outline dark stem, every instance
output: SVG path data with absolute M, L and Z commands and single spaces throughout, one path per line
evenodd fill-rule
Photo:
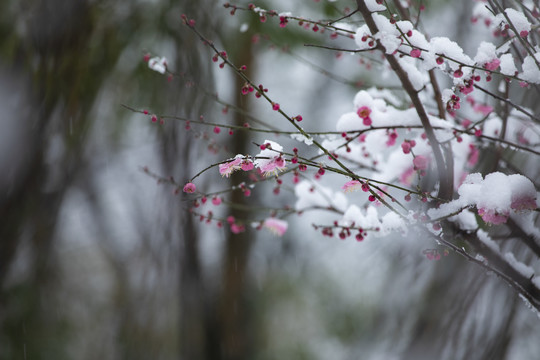
M 440 183 L 438 197 L 444 199 L 448 200 L 452 198 L 453 192 L 452 184 L 448 177 L 448 173 L 440 144 L 435 136 L 433 128 L 430 123 L 427 113 L 422 103 L 407 74 L 393 55 L 385 54 L 386 59 L 400 80 L 404 88 L 408 94 L 418 114 L 431 146 L 437 167 L 439 182 Z M 357 0 L 358 10 L 362 15 L 372 34 L 377 34 L 379 30 L 371 14 L 363 0 Z

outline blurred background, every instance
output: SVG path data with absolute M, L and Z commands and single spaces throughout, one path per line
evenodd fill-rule
M 336 119 L 350 108 L 358 86 L 383 85 L 385 81 L 352 56 L 302 46 L 306 43 L 323 43 L 329 39 L 291 23 L 282 30 L 275 19 L 265 26 L 255 17 L 238 11 L 233 17 L 220 1 L 158 0 L 112 1 L 108 0 L 5 0 L 0 3 L 0 315 L 0 359 L 526 359 L 536 359 L 540 351 L 540 321 L 504 283 L 453 254 L 440 261 L 428 261 L 422 251 L 435 245 L 414 235 L 367 240 L 361 243 L 325 238 L 311 228 L 312 219 L 290 218 L 290 229 L 282 239 L 253 229 L 232 237 L 228 229 L 205 225 L 189 214 L 187 197 L 141 171 L 143 167 L 183 184 L 204 167 L 239 153 L 258 153 L 251 141 L 264 141 L 245 132 L 214 134 L 211 128 L 195 125 L 187 132 L 185 123 L 166 119 L 163 125 L 151 123 L 150 118 L 127 110 L 122 104 L 156 113 L 220 123 L 242 124 L 250 120 L 247 110 L 278 127 L 287 125 L 272 111 L 239 94 L 243 84 L 227 69 L 220 70 L 211 60 L 212 54 L 181 22 L 181 13 L 196 20 L 198 29 L 228 53 L 233 63 L 247 65 L 249 75 L 270 89 L 269 94 L 293 114 L 301 113 L 311 130 L 333 130 Z M 431 1 L 423 24 L 435 35 L 446 34 L 469 50 L 475 48 L 468 19 L 472 1 Z M 256 1 L 256 5 L 319 19 L 340 17 L 354 1 Z M 257 188 L 249 199 L 237 191 L 229 195 L 232 202 L 250 204 L 291 205 L 292 182 L 277 197 Z M 212 192 L 242 181 L 241 174 L 228 181 L 212 171 L 197 179 L 198 188 Z M 149 70 L 142 56 L 147 53 L 167 57 L 172 78 Z M 222 215 L 260 219 L 262 215 L 221 205 Z

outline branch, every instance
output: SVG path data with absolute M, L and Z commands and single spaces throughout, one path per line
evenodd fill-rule
M 408 94 L 418 114 L 431 146 L 437 167 L 440 186 L 439 189 L 438 197 L 445 199 L 451 199 L 453 194 L 452 183 L 448 177 L 448 173 L 440 144 L 435 136 L 433 128 L 430 123 L 427 113 L 422 103 L 407 74 L 393 55 L 385 54 L 386 59 L 400 80 L 404 88 Z M 358 8 L 370 30 L 372 34 L 377 34 L 379 30 L 371 14 L 363 0 L 357 0 Z

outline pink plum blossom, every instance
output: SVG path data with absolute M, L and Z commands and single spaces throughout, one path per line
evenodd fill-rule
M 364 119 L 365 118 L 369 117 L 370 113 L 371 115 L 371 110 L 370 108 L 366 106 L 361 106 L 357 111 L 358 116 Z
M 194 193 L 196 190 L 196 185 L 190 182 L 183 187 L 183 192 L 188 193 Z
M 473 108 L 474 111 L 478 113 L 480 113 L 485 116 L 489 114 L 493 111 L 493 107 L 489 105 L 485 104 L 476 104 Z
M 492 60 L 484 65 L 485 69 L 491 71 L 492 71 L 496 70 L 499 66 L 500 64 L 500 60 L 496 58 Z
M 370 126 L 372 123 L 371 119 L 369 116 L 371 113 L 372 112 L 370 108 L 366 106 L 361 106 L 357 111 L 357 115 L 361 118 L 363 119 L 363 124 L 367 126 Z
M 362 185 L 362 184 L 360 181 L 356 180 L 352 180 L 347 182 L 342 186 L 342 191 L 343 189 L 345 193 L 357 191 Z
M 231 232 L 235 234 L 238 234 L 245 231 L 245 229 L 244 225 L 241 225 L 236 223 L 232 223 L 230 226 Z
M 478 213 L 486 223 L 490 223 L 496 225 L 501 224 L 506 222 L 508 218 L 508 212 L 498 212 L 492 209 L 490 209 L 480 208 L 479 210 L 478 208 Z
M 429 162 L 428 158 L 422 155 L 419 155 L 414 158 L 413 163 L 416 169 L 419 170 L 423 170 L 427 169 L 428 163 Z
M 282 156 L 281 151 L 283 151 L 283 147 L 277 143 L 269 140 L 265 140 L 264 143 L 265 144 L 264 148 L 257 156 L 255 160 L 254 165 L 256 167 L 266 176 L 277 175 L 279 171 L 282 171 L 286 169 L 286 163 Z
M 249 171 L 253 169 L 254 167 L 254 165 L 252 161 L 248 159 L 246 159 L 242 161 L 241 165 L 241 169 L 244 171 Z
M 268 218 L 263 222 L 263 226 L 274 234 L 279 236 L 283 236 L 285 232 L 286 232 L 288 228 L 288 224 L 286 221 L 274 218 Z
M 286 169 L 285 163 L 285 160 L 281 157 L 276 157 L 264 165 L 260 167 L 261 172 L 263 172 L 265 176 L 275 175 L 279 174 L 277 173 Z
M 515 174 L 508 176 L 509 183 L 512 189 L 511 198 L 511 202 L 510 207 L 515 211 L 533 210 L 538 207 L 536 201 L 537 194 L 536 189 L 534 185 L 530 180 L 525 177 L 520 175 Z
M 240 169 L 241 167 L 242 159 L 241 157 L 237 157 L 233 160 L 219 165 L 219 172 L 222 176 L 227 177 L 228 177 L 235 171 Z
M 467 162 L 468 166 L 472 167 L 477 164 L 477 163 L 479 159 L 479 152 L 475 145 L 474 144 L 470 144 L 469 146 L 470 150 L 469 157 Z
M 414 58 L 419 58 L 421 55 L 421 50 L 417 49 L 412 49 L 410 53 L 410 56 Z
M 413 167 L 411 166 L 402 173 L 401 174 L 399 178 L 399 180 L 402 184 L 406 185 L 410 185 L 412 183 L 415 172 Z
M 408 141 L 404 141 L 401 145 L 402 149 L 404 154 L 406 154 L 410 153 L 411 145 Z

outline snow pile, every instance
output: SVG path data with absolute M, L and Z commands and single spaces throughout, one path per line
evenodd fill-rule
M 428 215 L 433 219 L 447 216 L 458 212 L 467 207 L 476 206 L 478 213 L 485 222 L 493 224 L 501 224 L 506 222 L 511 211 L 519 211 L 532 210 L 537 208 L 536 197 L 536 191 L 532 182 L 522 175 L 516 174 L 512 175 L 508 175 L 498 172 L 488 174 L 484 179 L 480 173 L 469 174 L 457 191 L 460 196 L 458 199 L 442 205 L 437 209 L 432 209 L 428 211 Z
M 165 73 L 167 69 L 167 61 L 165 57 L 154 57 L 148 60 L 148 67 L 152 70 L 153 70 L 162 74 L 166 74 Z
M 329 188 L 316 183 L 304 180 L 296 185 L 295 189 L 295 193 L 297 200 L 294 208 L 298 211 L 302 211 L 312 209 L 323 209 L 334 208 L 343 212 L 347 209 L 347 204 L 348 202 L 344 194 L 340 192 L 334 192 Z
M 378 237 L 386 236 L 392 233 L 397 232 L 407 233 L 407 223 L 404 218 L 393 212 L 389 212 L 380 218 L 376 207 L 372 205 L 368 206 L 364 213 L 358 206 L 353 204 L 348 207 L 339 223 L 342 226 L 348 227 L 351 226 L 362 228 L 363 230 L 367 230 L 366 235 L 372 235 Z
M 283 171 L 286 167 L 285 166 L 285 161 L 282 156 L 283 147 L 277 143 L 269 140 L 264 141 L 265 148 L 258 154 L 254 163 L 255 167 L 256 167 L 267 176 L 272 175 L 277 175 L 279 171 Z

